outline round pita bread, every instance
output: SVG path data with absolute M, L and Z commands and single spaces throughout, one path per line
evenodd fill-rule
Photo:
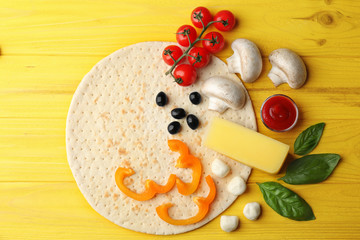
M 208 100 L 204 95 L 201 105 L 193 105 L 189 100 L 189 94 L 194 91 L 200 92 L 201 82 L 214 75 L 221 75 L 238 82 L 243 86 L 237 76 L 228 72 L 226 64 L 213 55 L 209 66 L 198 70 L 198 81 L 190 87 L 179 87 L 171 77 L 164 74 L 169 68 L 161 58 L 162 51 L 170 42 L 143 42 L 120 49 L 97 63 L 83 79 L 77 89 L 72 100 L 67 118 L 66 135 L 67 155 L 70 167 L 80 190 L 92 207 L 103 216 L 116 224 L 125 228 L 144 233 L 163 235 L 182 233 L 198 228 L 216 217 L 233 203 L 238 197 L 226 192 L 226 184 L 235 176 L 240 176 L 246 180 L 251 172 L 251 168 L 215 152 L 203 146 L 203 139 L 209 122 L 213 116 L 219 116 L 247 127 L 256 131 L 256 121 L 251 101 L 247 93 L 247 100 L 244 108 L 236 111 L 231 109 L 222 114 L 207 110 Z M 165 184 L 170 174 L 174 173 L 185 182 L 191 182 L 191 169 L 174 168 L 178 154 L 170 151 L 167 145 L 167 139 L 179 139 L 187 144 L 192 154 L 202 160 L 203 174 L 198 190 L 190 196 L 179 195 L 176 187 L 166 194 L 159 194 L 147 201 L 139 202 L 128 197 L 121 192 L 116 185 L 114 175 L 118 167 L 130 167 L 136 171 L 134 175 L 125 179 L 128 187 L 137 192 L 143 191 L 145 179 L 151 179 L 160 184 Z M 155 207 L 168 202 L 175 204 L 168 212 L 172 218 L 188 218 L 196 214 L 198 208 L 192 200 L 193 196 L 207 196 L 208 187 L 204 179 L 210 173 L 217 187 L 217 194 L 208 214 L 203 220 L 195 224 L 180 226 L 171 225 L 158 218 Z M 185 119 L 181 119 L 182 131 L 175 135 L 170 135 L 167 130 L 167 125 L 174 120 L 169 112 L 176 107 L 183 107 L 187 113 L 196 115 L 200 121 L 200 127 L 192 131 L 187 125 Z M 231 172 L 224 178 L 218 178 L 212 174 L 210 166 L 215 157 L 221 159 L 231 167 Z M 170 101 L 165 107 L 158 107 L 155 102 L 155 97 L 159 91 L 165 91 Z

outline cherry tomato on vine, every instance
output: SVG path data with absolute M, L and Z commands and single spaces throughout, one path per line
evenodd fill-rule
M 194 47 L 189 51 L 188 56 L 189 54 L 188 59 L 189 63 L 196 68 L 200 68 L 204 67 L 209 63 L 210 59 L 210 54 L 204 48 L 200 47 Z
M 214 21 L 222 21 L 214 23 L 214 25 L 218 30 L 223 31 L 228 31 L 232 30 L 235 25 L 235 18 L 233 14 L 229 11 L 227 10 L 223 10 L 216 13 L 216 15 L 214 17 Z
M 163 50 L 162 57 L 165 63 L 172 66 L 174 64 L 174 60 L 173 59 L 177 60 L 182 56 L 183 52 L 181 48 L 175 45 L 169 45 Z M 183 59 L 179 62 L 183 62 L 184 57 Z
M 176 37 L 177 42 L 182 46 L 187 47 L 191 44 L 189 44 L 189 38 L 191 43 L 195 41 L 197 37 L 197 33 L 194 27 L 193 27 L 189 25 L 183 25 L 177 30 Z
M 202 28 L 206 26 L 213 18 L 210 12 L 207 8 L 203 7 L 198 7 L 194 9 L 191 14 L 191 20 L 194 26 L 198 28 Z M 201 19 L 204 25 L 204 26 L 202 24 L 200 20 Z
M 175 69 L 173 73 L 174 78 L 175 76 L 175 81 L 181 86 L 188 86 L 192 84 L 196 81 L 197 75 L 196 71 L 194 67 L 188 64 L 179 64 Z
M 208 40 L 203 40 L 202 43 L 203 46 L 208 52 L 213 53 L 217 53 L 221 51 L 224 47 L 225 43 L 223 36 L 218 32 L 209 32 L 202 38 Z

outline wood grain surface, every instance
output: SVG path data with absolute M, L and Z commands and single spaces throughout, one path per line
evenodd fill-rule
M 360 0 L 306 0 L 298 1 L 276 0 L 245 0 L 201 1 L 90 0 L 1 0 L 0 5 L 0 240 L 12 239 L 197 239 L 201 237 L 214 239 L 360 239 Z M 248 190 L 223 214 L 240 216 L 240 227 L 234 233 L 225 233 L 219 227 L 219 217 L 200 229 L 187 233 L 174 236 L 156 236 L 137 233 L 121 228 L 102 217 L 91 208 L 79 191 L 67 163 L 65 145 L 65 125 L 67 113 L 72 96 L 82 78 L 99 60 L 120 48 L 142 41 L 175 41 L 174 33 L 180 25 L 189 24 L 191 10 L 200 5 L 208 7 L 213 14 L 222 9 L 232 10 L 239 22 L 234 30 L 223 34 L 227 42 L 226 49 L 217 55 L 224 60 L 232 54 L 230 43 L 237 38 L 248 38 L 258 45 L 263 56 L 264 68 L 260 78 L 254 83 L 246 84 L 256 112 L 259 132 L 291 145 L 291 153 L 296 136 L 307 127 L 318 122 L 326 122 L 326 127 L 320 143 L 313 153 L 339 153 L 342 158 L 334 173 L 324 183 L 298 186 L 284 185 L 299 193 L 312 207 L 317 219 L 309 222 L 297 222 L 281 217 L 265 204 L 256 182 L 274 181 L 285 172 L 274 176 L 254 170 L 249 180 Z M 287 47 L 297 52 L 305 61 L 309 75 L 307 83 L 302 88 L 295 90 L 283 84 L 276 89 L 267 76 L 271 67 L 267 57 L 271 51 L 282 47 Z M 285 133 L 272 132 L 264 127 L 259 118 L 260 106 L 267 97 L 276 93 L 286 94 L 296 101 L 300 110 L 300 121 L 294 129 Z M 257 200 L 262 206 L 262 215 L 258 221 L 248 221 L 242 213 L 244 204 Z M 294 154 L 290 154 L 288 160 L 297 158 Z

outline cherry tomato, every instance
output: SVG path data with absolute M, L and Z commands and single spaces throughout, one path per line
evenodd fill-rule
M 232 30 L 235 25 L 235 18 L 233 14 L 229 11 L 227 10 L 223 10 L 215 14 L 214 21 L 222 21 L 214 23 L 214 25 L 218 30 L 223 31 L 228 31 Z
M 210 54 L 204 48 L 200 47 L 193 47 L 189 52 L 188 60 L 190 64 L 196 68 L 200 68 L 204 67 L 209 63 L 210 59 Z
M 182 56 L 183 52 L 181 48 L 175 45 L 170 45 L 166 47 L 163 52 L 162 55 L 164 62 L 169 65 L 173 65 L 174 64 L 174 60 L 173 59 L 177 60 Z M 181 62 L 182 62 L 184 58 L 180 61 Z
M 202 28 L 206 26 L 211 20 L 212 22 L 212 17 L 210 12 L 207 8 L 203 7 L 196 7 L 192 12 L 191 16 L 191 20 L 194 26 L 198 28 Z M 199 18 L 201 18 L 202 22 L 203 22 L 204 26 L 202 24 Z
M 207 40 L 203 40 L 202 43 L 203 46 L 208 52 L 213 53 L 217 53 L 221 51 L 224 47 L 225 44 L 223 36 L 218 32 L 209 32 L 208 35 L 207 33 L 203 39 L 209 39 Z
M 193 27 L 189 25 L 183 25 L 177 30 L 176 37 L 178 43 L 182 46 L 187 47 L 191 44 L 189 44 L 189 38 L 191 42 L 191 43 L 195 41 L 197 37 L 197 33 L 194 27 Z
M 192 84 L 196 81 L 197 75 L 196 71 L 194 67 L 188 64 L 179 64 L 175 69 L 173 73 L 174 78 L 175 76 L 175 81 L 181 86 L 188 86 Z

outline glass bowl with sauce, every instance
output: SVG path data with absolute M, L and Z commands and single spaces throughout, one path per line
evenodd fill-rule
M 299 113 L 298 108 L 294 101 L 289 97 L 285 95 L 281 94 L 276 94 L 267 98 L 263 103 L 260 111 L 261 115 L 261 119 L 264 125 L 269 129 L 273 131 L 280 132 L 288 131 L 292 129 L 296 124 L 298 120 Z

